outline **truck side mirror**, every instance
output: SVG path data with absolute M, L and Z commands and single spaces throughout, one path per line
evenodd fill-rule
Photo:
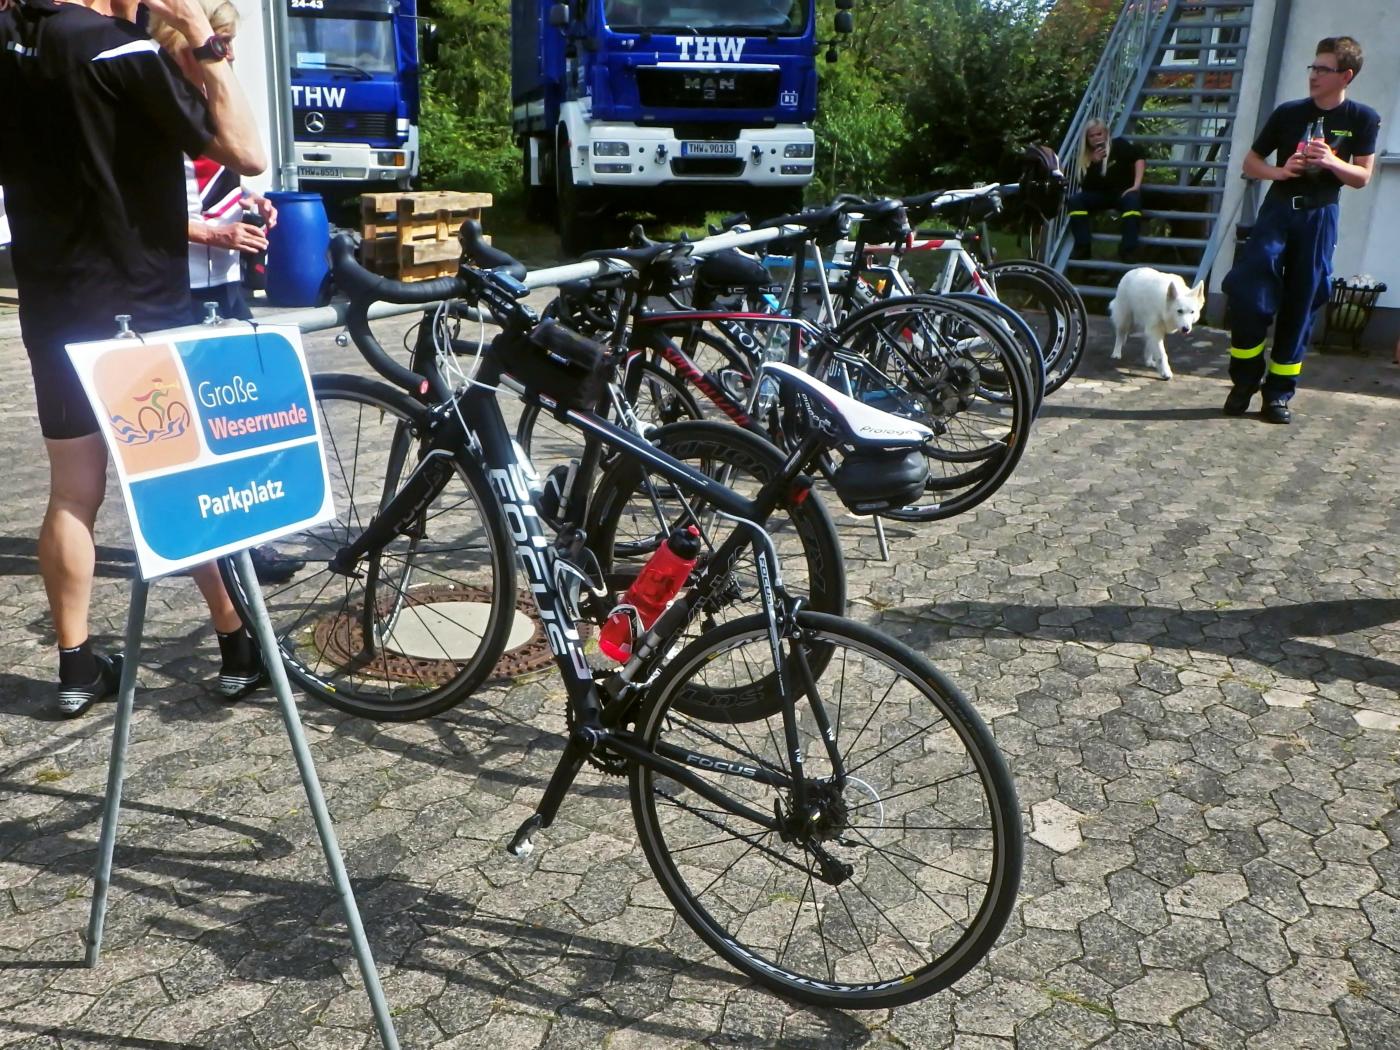
M 848 35 L 852 33 L 854 29 L 853 15 L 847 10 L 838 10 L 835 15 L 835 31 L 839 34 Z
M 441 56 L 440 38 L 436 23 L 428 22 L 423 24 L 421 50 L 422 63 L 430 65 L 437 64 Z
M 563 29 L 568 26 L 570 20 L 568 4 L 562 3 L 557 3 L 550 6 L 548 14 L 548 24 L 552 27 Z

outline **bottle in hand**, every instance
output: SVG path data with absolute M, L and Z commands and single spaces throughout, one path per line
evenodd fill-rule
M 701 546 L 698 528 L 693 525 L 673 530 L 668 538 L 651 557 L 602 628 L 598 648 L 610 659 L 622 663 L 630 659 L 635 641 L 633 634 L 633 621 L 627 607 L 634 609 L 644 631 L 650 628 L 683 587 L 697 561 Z

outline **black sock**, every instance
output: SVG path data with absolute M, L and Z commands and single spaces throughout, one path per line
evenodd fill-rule
M 253 641 L 245 626 L 228 633 L 216 632 L 224 669 L 247 669 L 256 665 L 258 661 Z
M 74 648 L 59 648 L 59 672 L 61 684 L 73 686 L 90 684 L 98 678 L 100 671 L 99 665 L 92 651 L 89 638 Z

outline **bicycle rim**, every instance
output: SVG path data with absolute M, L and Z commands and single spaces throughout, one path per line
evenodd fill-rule
M 653 871 L 681 916 L 712 949 L 741 971 L 781 993 L 815 1005 L 863 1009 L 891 1007 L 925 997 L 952 984 L 989 951 L 1014 907 L 1022 858 L 1019 813 L 1011 778 L 989 732 L 962 695 L 923 658 L 869 627 L 821 614 L 801 613 L 796 623 L 810 643 L 831 647 L 832 657 L 816 688 L 846 770 L 845 786 L 836 784 L 809 693 L 799 696 L 793 708 L 810 798 L 805 821 L 796 821 L 790 787 L 760 783 L 755 770 L 793 779 L 780 716 L 736 726 L 699 721 L 676 710 L 689 689 L 731 688 L 773 670 L 767 622 L 757 616 L 736 622 L 678 654 L 657 683 L 639 729 L 647 746 L 683 760 L 692 773 L 761 814 L 776 814 L 786 827 L 771 830 L 729 811 L 677 780 L 638 766 L 631 771 L 631 795 L 641 843 Z M 819 850 L 850 872 L 838 885 L 823 879 Z
M 288 675 L 306 692 L 348 713 L 380 721 L 411 720 L 438 713 L 465 698 L 487 678 L 507 644 L 513 624 L 523 633 L 527 624 L 516 620 L 514 572 L 499 506 L 479 470 L 465 460 L 443 460 L 442 478 L 430 503 L 404 525 L 391 542 L 362 559 L 354 576 L 332 572 L 328 563 L 338 550 L 362 533 L 369 520 L 418 466 L 422 448 L 412 435 L 419 411 L 412 401 L 391 388 L 358 377 L 320 376 L 313 379 L 336 519 L 270 545 L 280 557 L 305 562 L 289 579 L 264 584 L 264 597 Z M 244 612 L 247 598 L 233 585 L 231 591 Z

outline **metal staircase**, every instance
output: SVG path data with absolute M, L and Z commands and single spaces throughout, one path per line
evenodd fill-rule
M 1078 155 L 1088 121 L 1103 118 L 1113 136 L 1125 135 L 1141 146 L 1148 157 L 1143 192 L 1144 224 L 1137 261 L 1125 263 L 1115 259 L 1119 233 L 1105 231 L 1116 224 L 1107 212 L 1095 217 L 1094 254 L 1091 260 L 1070 260 L 1072 242 L 1064 209 L 1051 226 L 1047 258 L 1070 278 L 1086 299 L 1111 298 L 1120 274 L 1139 264 L 1182 275 L 1189 285 L 1207 276 L 1230 223 L 1220 216 L 1254 0 L 1127 0 L 1060 150 L 1071 193 L 1078 191 Z

